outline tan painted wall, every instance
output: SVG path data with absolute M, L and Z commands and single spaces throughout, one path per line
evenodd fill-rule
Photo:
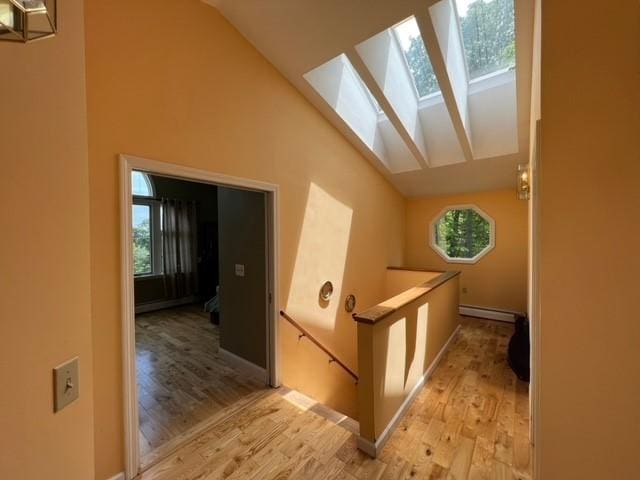
M 410 288 L 426 282 L 439 276 L 443 272 L 436 272 L 416 271 L 406 270 L 388 269 L 386 273 L 384 299 L 379 300 L 385 300 L 395 296 Z
M 527 310 L 527 267 L 528 223 L 527 202 L 517 200 L 515 189 L 455 195 L 413 198 L 407 200 L 405 254 L 406 266 L 429 268 L 436 270 L 460 270 L 462 273 L 460 281 L 461 288 L 466 287 L 467 293 L 461 293 L 460 302 L 464 304 L 523 312 Z M 429 224 L 445 206 L 456 204 L 475 204 L 491 216 L 496 222 L 496 247 L 474 265 L 447 263 L 429 245 Z
M 93 376 L 91 342 L 89 243 L 89 195 L 85 90 L 83 3 L 77 2 L 59 2 L 62 29 L 57 37 L 28 45 L 0 43 L 0 88 L 3 113 L 0 117 L 0 205 L 0 377 L 3 381 L 0 397 L 0 478 L 27 480 L 92 480 L 94 469 L 93 436 Z M 80 399 L 61 412 L 53 414 L 52 368 L 75 356 L 80 358 Z
M 640 3 L 635 0 L 608 2 L 576 1 L 545 1 L 542 6 L 542 144 L 540 177 L 541 227 L 541 397 L 539 454 L 542 462 L 537 478 L 547 480 L 637 479 L 640 468 L 640 324 L 637 314 L 640 220 Z
M 379 438 L 407 397 L 429 367 L 459 324 L 458 306 L 459 302 L 459 282 L 460 276 L 456 276 L 427 294 L 418 298 L 374 325 L 358 323 L 358 354 L 362 365 L 358 390 L 358 400 L 361 411 L 360 426 L 360 435 L 372 442 Z M 385 305 L 391 306 L 391 301 L 386 301 Z M 407 342 L 408 338 L 415 341 Z
M 360 305 L 374 305 L 383 295 L 386 266 L 403 263 L 404 200 L 378 172 L 257 52 L 214 9 L 198 1 L 167 0 L 159 10 L 155 1 L 87 0 L 87 71 L 91 194 L 92 300 L 94 333 L 95 411 L 96 477 L 101 480 L 123 470 L 119 231 L 117 154 L 122 152 L 222 173 L 268 181 L 280 184 L 280 303 L 355 370 L 356 366 L 356 325 L 342 306 L 347 293 L 356 293 Z M 346 375 L 303 340 L 281 321 L 282 382 L 355 416 L 355 389 Z M 334 282 L 335 294 L 328 306 L 318 303 L 318 291 L 325 279 Z

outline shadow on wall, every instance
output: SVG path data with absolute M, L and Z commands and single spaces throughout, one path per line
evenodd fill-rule
M 425 286 L 423 293 L 419 288 L 409 290 L 358 315 L 358 354 L 362 367 L 360 372 L 359 407 L 362 413 L 360 420 L 360 435 L 370 442 L 376 442 L 417 386 L 422 385 L 424 378 L 454 334 L 459 324 L 458 306 L 459 302 L 459 276 L 454 272 L 441 274 L 442 282 L 430 289 Z
M 425 302 L 416 309 L 409 311 L 407 315 L 395 321 L 377 340 L 380 344 L 375 347 L 385 352 L 383 365 L 385 371 L 380 388 L 383 396 L 393 405 L 400 405 L 404 399 L 406 392 L 414 387 L 416 379 L 422 376 L 428 364 L 427 336 L 429 317 L 429 303 Z
M 299 319 L 309 326 L 331 332 L 335 330 L 343 283 L 351 230 L 353 210 L 330 195 L 314 183 L 310 185 L 305 213 L 286 309 L 293 318 Z M 319 288 L 327 279 L 333 283 L 333 294 L 330 302 L 319 302 Z

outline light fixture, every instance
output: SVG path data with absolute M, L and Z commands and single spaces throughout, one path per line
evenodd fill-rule
M 333 286 L 331 282 L 330 281 L 326 281 L 322 286 L 319 293 L 320 299 L 326 302 L 330 299 L 333 293 Z
M 345 302 L 345 310 L 350 313 L 355 309 L 356 303 L 356 297 L 352 294 L 351 294 L 346 297 Z
M 57 0 L 0 0 L 0 41 L 20 42 L 25 43 L 50 37 L 57 33 Z
M 530 176 L 529 164 L 519 164 L 517 168 L 517 193 L 518 199 L 523 200 L 529 200 L 531 191 Z

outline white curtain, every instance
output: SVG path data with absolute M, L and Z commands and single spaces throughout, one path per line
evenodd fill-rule
M 170 199 L 162 199 L 162 226 L 163 248 L 163 269 L 166 294 L 168 298 L 180 298 L 195 295 L 197 287 L 197 236 L 196 207 L 195 202 Z

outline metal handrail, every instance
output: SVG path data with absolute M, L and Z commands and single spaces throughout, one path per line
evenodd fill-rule
M 281 310 L 280 315 L 295 327 L 295 328 L 301 332 L 299 339 L 306 337 L 326 354 L 330 357 L 329 363 L 335 362 L 353 378 L 356 384 L 358 383 L 358 375 L 354 372 L 345 364 L 330 351 L 325 347 L 317 340 L 305 329 L 292 318 L 285 312 Z

